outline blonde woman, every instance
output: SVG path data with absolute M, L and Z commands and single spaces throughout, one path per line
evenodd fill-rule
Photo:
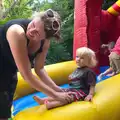
M 11 118 L 11 106 L 13 99 L 13 97 L 17 82 L 17 70 L 20 72 L 26 82 L 27 82 L 34 88 L 39 91 L 41 91 L 48 95 L 56 100 L 63 102 L 71 102 L 71 98 L 69 94 L 70 93 L 66 93 L 62 92 L 62 89 L 57 86 L 51 79 L 48 75 L 44 68 L 44 63 L 46 58 L 47 52 L 50 46 L 50 39 L 53 37 L 57 39 L 55 40 L 59 40 L 60 36 L 60 25 L 61 23 L 59 14 L 51 9 L 39 13 L 35 15 L 33 19 L 20 19 L 8 21 L 6 24 L 0 27 L 0 120 L 7 120 L 10 116 Z M 32 74 L 31 69 L 31 64 L 30 64 L 32 60 L 36 60 L 34 66 L 36 74 L 42 79 L 40 80 Z
M 64 92 L 68 92 L 70 91 L 75 93 L 73 94 L 72 92 L 71 96 L 72 98 L 72 102 L 75 101 L 83 100 L 87 101 L 91 101 L 93 97 L 95 89 L 96 81 L 96 75 L 91 69 L 91 68 L 96 66 L 97 63 L 95 54 L 91 49 L 84 47 L 77 49 L 76 54 L 76 60 L 77 68 L 71 75 L 70 74 L 68 78 L 69 80 L 69 84 L 70 88 L 68 89 L 63 89 Z M 49 109 L 54 108 L 60 106 L 62 106 L 68 104 L 66 101 L 64 102 L 59 101 L 54 99 L 55 98 L 44 98 L 42 99 L 36 96 L 34 96 L 34 100 L 40 104 L 44 104 L 45 102 L 47 109 Z

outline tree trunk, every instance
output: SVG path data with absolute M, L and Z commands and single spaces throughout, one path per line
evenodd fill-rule
M 11 9 L 15 7 L 14 6 L 19 2 L 18 0 L 14 0 L 10 7 L 3 12 L 3 5 L 0 10 L 0 15 L 1 13 L 0 19 L 2 19 L 6 18 Z M 2 0 L 0 0 L 1 2 L 2 4 Z
M 2 0 L 0 0 L 0 19 L 2 15 L 3 4 L 2 6 Z

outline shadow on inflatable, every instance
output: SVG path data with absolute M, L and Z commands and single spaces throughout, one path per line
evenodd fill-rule
M 88 102 L 82 101 L 78 102 L 74 102 L 70 104 L 64 106 L 49 110 L 46 110 L 45 106 L 44 105 L 40 105 L 40 106 L 34 101 L 32 97 L 33 95 L 37 95 L 41 97 L 45 97 L 44 93 L 38 92 L 37 92 L 28 85 L 22 78 L 18 72 L 18 74 L 19 82 L 16 91 L 15 96 L 13 106 L 13 119 L 16 120 L 40 120 L 38 119 L 45 120 L 64 120 L 62 119 L 69 120 L 75 120 L 79 119 L 86 120 L 119 120 L 120 118 L 120 113 L 119 115 L 120 107 L 120 97 L 119 93 L 120 89 L 120 75 L 117 75 L 101 82 L 97 83 L 96 89 L 96 93 L 92 102 Z M 51 65 L 45 66 L 46 71 L 47 71 L 50 76 L 57 84 L 62 85 L 63 88 L 68 88 L 67 80 L 67 76 L 76 68 L 76 65 L 74 61 L 69 61 L 67 62 L 59 63 Z M 100 70 L 104 70 L 108 67 L 104 67 Z

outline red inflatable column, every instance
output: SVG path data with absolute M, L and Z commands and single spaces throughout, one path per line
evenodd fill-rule
M 98 65 L 95 69 L 96 73 L 99 73 L 100 61 L 100 47 L 101 43 L 100 40 L 101 42 L 100 38 L 101 40 L 100 36 L 101 30 L 100 32 L 101 26 L 100 27 L 101 23 L 101 18 L 100 20 L 101 16 L 101 8 L 103 0 L 89 0 L 87 4 L 87 8 L 88 14 L 87 12 L 88 18 L 88 24 L 89 22 L 88 31 L 88 38 L 89 42 L 88 43 L 88 47 L 95 51 L 97 57 L 98 63 Z
M 101 8 L 103 0 L 75 0 L 75 11 L 74 16 L 75 14 L 74 23 L 74 37 L 73 52 L 73 56 L 75 59 L 75 53 L 77 48 L 81 47 L 86 46 L 90 48 L 95 51 L 96 55 L 99 61 L 100 53 L 99 55 L 100 45 L 100 24 L 101 20 L 100 22 L 101 14 Z M 95 69 L 96 73 L 99 73 L 99 63 L 97 69 Z
M 86 35 L 87 29 L 87 23 L 86 8 L 86 1 L 89 1 L 87 0 L 74 0 L 75 2 L 74 18 L 74 34 L 73 49 L 73 58 L 75 58 L 76 54 L 76 49 L 80 47 L 87 46 L 87 33 Z

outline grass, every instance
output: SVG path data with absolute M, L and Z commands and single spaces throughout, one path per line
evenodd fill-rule
M 7 119 L 10 120 L 14 120 L 11 118 Z

